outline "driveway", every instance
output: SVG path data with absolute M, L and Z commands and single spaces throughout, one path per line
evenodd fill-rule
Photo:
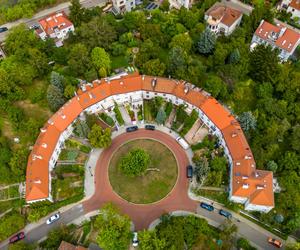
M 178 210 L 183 210 L 192 212 L 196 212 L 197 202 L 190 199 L 187 192 L 188 188 L 188 181 L 185 175 L 186 167 L 189 162 L 188 158 L 185 152 L 173 138 L 163 132 L 157 131 L 151 131 L 140 129 L 135 132 L 122 134 L 116 137 L 112 142 L 112 144 L 108 149 L 104 150 L 98 160 L 95 172 L 95 194 L 88 200 L 83 203 L 85 213 L 101 208 L 106 202 L 113 202 L 119 207 L 123 213 L 128 214 L 134 223 L 137 230 L 147 229 L 151 222 L 163 214 Z M 152 204 L 142 205 L 138 205 L 127 202 L 114 193 L 109 181 L 108 172 L 109 162 L 112 155 L 119 146 L 127 141 L 136 138 L 145 138 L 158 140 L 168 146 L 173 152 L 179 164 L 178 179 L 172 191 L 162 200 Z

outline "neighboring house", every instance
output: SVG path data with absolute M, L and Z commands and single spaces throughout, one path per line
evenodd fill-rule
M 30 203 L 43 200 L 51 200 L 51 172 L 55 165 L 64 142 L 72 134 L 73 124 L 84 112 L 95 113 L 100 111 L 108 112 L 114 108 L 115 103 L 121 104 L 142 105 L 144 99 L 150 99 L 158 96 L 176 105 L 184 104 L 189 111 L 196 110 L 200 119 L 209 129 L 210 133 L 218 137 L 218 141 L 223 148 L 229 163 L 230 175 L 229 200 L 245 204 L 245 209 L 266 212 L 270 211 L 274 206 L 273 181 L 272 172 L 268 171 L 257 170 L 254 158 L 245 136 L 238 122 L 230 112 L 206 92 L 186 82 L 173 79 L 140 75 L 136 72 L 129 75 L 117 76 L 99 80 L 81 86 L 76 95 L 60 108 L 48 121 L 41 131 L 28 159 L 26 174 L 26 202 Z
M 136 6 L 135 0 L 112 0 L 113 8 L 112 7 L 112 12 L 115 14 L 124 14 L 125 12 L 129 12 L 133 10 Z
M 282 0 L 282 1 L 279 6 L 278 4 L 278 9 L 285 10 L 287 12 L 292 14 L 292 18 L 300 18 L 300 0 Z
M 296 31 L 289 28 L 282 23 L 275 25 L 269 23 L 264 20 L 262 20 L 259 25 L 254 34 L 251 43 L 250 48 L 251 52 L 258 44 L 268 45 L 272 46 L 275 50 L 276 47 L 279 51 L 279 57 L 281 61 L 287 61 L 292 54 L 293 54 L 297 47 L 300 43 L 300 34 Z
M 54 13 L 43 19 L 39 20 L 40 28 L 36 30 L 36 32 L 41 39 L 44 40 L 47 38 L 51 38 L 55 40 L 56 46 L 59 47 L 63 45 L 63 40 L 67 38 L 69 33 L 74 31 L 74 26 L 70 20 L 67 17 L 64 12 L 60 12 L 58 13 Z
M 207 28 L 217 35 L 222 34 L 226 36 L 230 35 L 236 28 L 240 23 L 242 19 L 243 14 L 239 11 L 235 9 L 217 4 L 214 4 L 210 9 L 206 11 L 205 15 L 205 19 L 207 23 Z
M 174 8 L 179 9 L 182 7 L 184 7 L 188 9 L 190 6 L 191 8 L 192 0 L 169 0 L 170 6 L 170 8 Z

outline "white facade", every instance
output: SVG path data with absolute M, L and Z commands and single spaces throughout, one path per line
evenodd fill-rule
M 132 11 L 136 6 L 135 4 L 135 0 L 113 0 L 112 2 L 114 10 L 115 9 L 118 14 L 123 14 L 123 13 Z
M 292 14 L 291 18 L 300 18 L 300 9 L 295 8 L 290 5 L 292 1 L 293 0 L 283 0 L 280 4 L 279 6 L 278 4 L 278 9 L 285 10 L 287 12 Z M 300 0 L 296 0 L 296 2 L 298 1 Z M 298 4 L 300 7 L 299 3 Z
M 179 8 L 184 7 L 188 9 L 191 5 L 191 1 L 189 0 L 169 0 L 170 6 L 172 8 L 181 9 Z

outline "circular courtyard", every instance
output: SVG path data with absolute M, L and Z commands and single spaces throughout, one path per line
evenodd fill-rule
M 150 139 L 134 139 L 123 144 L 114 151 L 109 163 L 109 180 L 114 192 L 118 194 L 122 198 L 132 203 L 139 204 L 147 204 L 156 202 L 162 199 L 170 193 L 176 183 L 178 175 L 178 168 L 176 159 L 172 151 L 167 146 L 156 140 Z M 138 175 L 127 175 L 121 167 L 122 163 L 126 157 L 137 150 L 145 152 L 145 156 L 148 160 L 144 171 Z

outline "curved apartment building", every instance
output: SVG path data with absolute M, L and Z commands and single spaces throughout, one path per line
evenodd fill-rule
M 242 130 L 238 122 L 231 113 L 216 100 L 204 91 L 187 82 L 164 78 L 141 75 L 134 73 L 129 75 L 117 76 L 95 81 L 81 86 L 80 90 L 52 116 L 44 126 L 29 156 L 26 175 L 26 201 L 29 203 L 46 199 L 51 200 L 51 171 L 55 165 L 64 142 L 71 134 L 73 129 L 73 124 L 84 112 L 93 113 L 100 111 L 111 111 L 114 107 L 115 103 L 120 104 L 127 103 L 133 105 L 139 105 L 143 103 L 143 99 L 150 99 L 156 96 L 160 96 L 176 105 L 185 104 L 189 110 L 196 109 L 199 117 L 212 133 L 218 137 L 230 164 L 230 175 L 229 200 L 244 204 L 246 210 L 252 210 L 264 212 L 270 211 L 274 206 L 273 181 L 273 174 L 269 171 L 257 170 L 253 155 Z

